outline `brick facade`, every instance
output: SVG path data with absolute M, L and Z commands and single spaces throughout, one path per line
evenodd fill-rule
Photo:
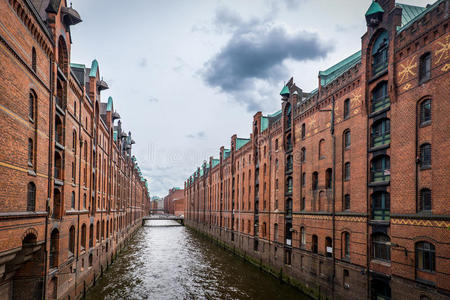
M 74 9 L 65 6 L 65 1 L 27 0 L 0 0 L 0 125 L 2 129 L 0 151 L 0 299 L 74 299 L 80 297 L 111 262 L 124 243 L 141 223 L 141 218 L 149 212 L 150 206 L 147 185 L 131 152 L 131 134 L 123 131 L 111 98 L 101 103 L 101 91 L 108 86 L 101 79 L 98 63 L 95 59 L 89 69 L 83 65 L 70 63 L 71 36 L 69 28 L 80 21 L 78 14 Z
M 255 114 L 251 124 L 251 134 L 249 140 L 232 136 L 230 149 L 221 148 L 218 159 L 212 158 L 195 171 L 185 182 L 185 223 L 224 243 L 242 256 L 296 285 L 315 298 L 380 299 L 447 299 L 450 295 L 450 246 L 448 192 L 450 184 L 450 158 L 448 148 L 450 141 L 450 81 L 450 70 L 448 17 L 450 1 L 440 0 L 425 8 L 399 4 L 392 0 L 380 0 L 372 4 L 366 15 L 367 31 L 362 37 L 361 50 L 330 68 L 319 73 L 319 87 L 307 94 L 290 79 L 282 91 L 281 110 L 271 115 Z
M 168 214 L 171 214 L 177 216 L 184 215 L 185 203 L 184 190 L 179 188 L 173 188 L 169 190 L 169 194 L 165 197 L 164 198 L 164 212 Z

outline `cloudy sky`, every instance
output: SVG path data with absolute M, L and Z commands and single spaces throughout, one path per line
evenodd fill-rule
M 240 137 L 249 137 L 252 118 L 257 111 L 271 114 L 280 108 L 280 89 L 292 75 L 297 85 L 307 92 L 317 87 L 317 74 L 360 49 L 360 38 L 366 29 L 364 15 L 372 0 L 145 0 L 72 0 L 73 6 L 81 15 L 83 22 L 72 27 L 72 62 L 90 64 L 95 57 L 99 62 L 100 72 L 111 88 L 102 93 L 102 102 L 112 95 L 116 111 L 120 113 L 125 130 L 130 130 L 136 143 L 133 150 L 144 175 L 150 182 L 151 195 L 164 196 L 172 186 L 182 187 L 185 179 L 210 156 L 217 157 L 220 146 L 229 147 L 231 136 L 235 133 Z M 404 0 L 403 3 L 424 6 L 433 0 Z

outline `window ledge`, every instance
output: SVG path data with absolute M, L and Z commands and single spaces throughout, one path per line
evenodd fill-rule
M 388 267 L 391 267 L 391 262 L 389 261 L 377 258 L 373 258 L 372 257 L 371 262 L 374 263 Z
M 28 170 L 28 175 L 35 177 L 37 176 L 36 172 L 33 170 Z
M 374 117 L 390 110 L 390 104 L 388 107 L 381 109 L 377 111 L 373 112 L 369 114 L 369 118 L 373 118 Z
M 377 80 L 381 77 L 388 73 L 388 68 L 386 65 L 386 68 L 377 72 L 378 73 L 372 74 L 371 80 L 370 78 L 369 83 L 371 83 Z
M 426 121 L 419 124 L 420 129 L 421 128 L 431 125 L 431 119 L 430 121 Z
M 382 145 L 381 146 L 371 147 L 368 152 L 373 152 L 386 149 L 390 147 L 390 143 Z
M 368 184 L 369 187 L 384 186 L 390 185 L 390 181 L 381 181 L 379 182 L 372 182 Z
M 428 166 L 424 166 L 420 167 L 421 172 L 423 170 L 430 170 L 431 169 L 431 165 L 426 165 Z

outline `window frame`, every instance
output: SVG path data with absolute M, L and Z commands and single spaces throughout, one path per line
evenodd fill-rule
M 431 79 L 431 52 L 425 52 L 419 59 L 419 70 L 418 74 L 419 80 L 419 84 L 423 84 Z
M 435 272 L 436 268 L 436 252 L 434 244 L 430 243 L 426 241 L 415 242 L 415 266 L 416 270 L 418 270 L 422 272 L 428 272 L 432 273 Z M 425 267 L 425 261 L 427 261 L 427 267 Z M 426 246 L 427 244 L 429 248 L 424 247 Z M 421 255 L 421 259 L 419 259 L 420 257 Z M 427 257 L 424 256 L 427 255 Z
M 388 118 L 383 118 L 374 122 L 371 127 L 371 146 L 372 148 L 379 147 L 387 145 L 389 145 L 391 141 L 390 128 L 390 119 Z
M 432 99 L 428 98 L 420 102 L 420 109 L 419 114 L 420 122 L 420 126 L 425 126 L 431 124 L 432 118 Z M 430 107 L 425 107 L 428 106 Z
M 432 151 L 431 144 L 429 143 L 424 143 L 420 145 L 420 169 L 427 169 L 431 168 L 432 160 Z
M 381 81 L 371 92 L 371 113 L 375 113 L 387 108 L 390 107 L 390 97 L 389 97 L 387 81 Z M 378 96 L 377 93 L 381 93 Z

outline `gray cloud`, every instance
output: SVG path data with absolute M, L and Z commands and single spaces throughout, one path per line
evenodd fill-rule
M 155 103 L 159 102 L 159 99 L 155 97 L 151 96 L 148 98 L 148 102 L 152 102 L 151 103 L 153 102 Z
M 140 67 L 145 68 L 147 65 L 147 59 L 143 57 L 139 60 L 138 65 Z
M 194 134 L 189 134 L 185 137 L 190 138 L 202 138 L 206 137 L 206 133 L 203 131 L 199 131 L 201 132 L 198 132 Z
M 268 20 L 260 19 L 251 19 L 245 22 L 238 14 L 223 8 L 216 12 L 215 22 L 219 29 L 227 29 L 231 31 L 232 35 L 227 44 L 213 57 L 206 63 L 202 71 L 202 77 L 209 86 L 218 88 L 225 93 L 230 93 L 237 101 L 247 105 L 247 109 L 259 108 L 260 101 L 243 97 L 242 93 L 253 88 L 256 80 L 261 80 L 270 83 L 278 82 L 287 77 L 287 69 L 282 63 L 287 59 L 292 59 L 298 61 L 306 61 L 324 58 L 333 48 L 331 44 L 321 41 L 317 34 L 305 31 L 299 31 L 292 33 L 288 32 L 286 28 L 280 25 L 272 24 Z

